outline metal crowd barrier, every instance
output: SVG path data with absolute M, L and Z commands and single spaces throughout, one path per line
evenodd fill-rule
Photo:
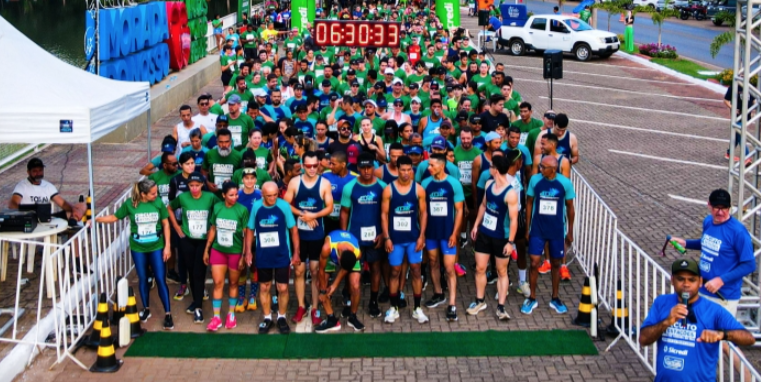
M 607 309 L 610 314 L 617 309 L 617 283 L 621 281 L 621 298 L 629 312 L 627 328 L 625 316 L 617 318 L 611 322 L 619 333 L 606 350 L 610 349 L 619 341 L 624 340 L 637 355 L 651 373 L 656 374 L 657 345 L 639 346 L 639 329 L 656 297 L 673 292 L 670 273 L 659 264 L 619 229 L 616 215 L 578 172 L 574 169 L 570 177 L 576 192 L 575 207 L 576 213 L 575 234 L 573 246 L 575 258 L 588 277 L 597 271 L 599 305 Z M 737 347 L 729 342 L 731 357 L 720 356 L 717 374 L 717 381 L 761 381 L 761 376 Z

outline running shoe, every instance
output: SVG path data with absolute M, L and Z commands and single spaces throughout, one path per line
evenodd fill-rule
M 245 295 L 239 294 L 238 298 L 237 299 L 236 305 L 234 309 L 235 313 L 242 313 L 246 311 L 247 304 L 247 300 L 245 299 Z
M 320 334 L 329 332 L 334 331 L 340 331 L 341 327 L 340 321 L 336 317 L 332 318 L 328 318 L 324 320 L 320 324 L 315 327 L 315 332 Z
M 290 328 L 285 317 L 279 317 L 277 320 L 277 324 L 280 334 L 286 334 L 286 335 L 290 333 Z
M 523 281 L 517 289 L 517 292 L 524 295 L 525 299 L 526 298 L 530 297 L 530 283 Z
M 730 159 L 730 155 L 728 151 L 727 154 L 726 152 L 724 158 L 728 160 Z
M 400 316 L 397 308 L 391 307 L 385 314 L 384 322 L 387 323 L 394 323 Z
M 314 326 L 318 325 L 322 322 L 320 310 L 316 308 L 314 308 L 313 310 L 312 308 L 311 317 L 312 323 Z
M 351 308 L 350 306 L 346 306 L 342 309 L 341 318 L 347 318 L 352 314 L 351 312 Z
M 486 309 L 487 305 L 484 301 L 480 302 L 474 301 L 469 306 L 466 311 L 469 315 L 475 315 L 482 311 Z
M 429 319 L 424 313 L 422 309 L 423 308 L 417 307 L 412 313 L 412 318 L 416 320 L 421 324 L 423 324 L 429 321 Z
M 228 313 L 227 318 L 226 316 L 225 327 L 227 329 L 234 329 L 237 325 L 237 320 L 235 316 L 231 314 Z
M 351 306 L 351 300 L 348 291 L 344 290 L 342 290 L 342 300 L 343 306 Z
M 177 272 L 173 270 L 169 270 L 167 273 L 166 278 L 167 283 L 172 284 L 181 284 L 180 276 Z
M 551 267 L 552 269 L 550 262 L 547 260 L 545 260 L 539 268 L 538 271 L 541 274 L 547 274 L 547 273 L 551 272 Z
M 201 309 L 195 309 L 194 314 L 193 322 L 196 324 L 202 324 L 204 321 L 203 315 Z
M 306 315 L 307 311 L 305 307 L 303 307 L 299 306 L 296 313 L 292 318 L 292 322 L 295 323 L 300 323 L 303 318 Z
M 149 308 L 144 308 L 139 314 L 139 318 L 141 322 L 146 323 L 149 318 L 151 317 L 151 313 Z
M 259 324 L 259 328 L 258 330 L 259 334 L 267 334 L 270 330 L 273 325 L 271 318 L 267 318 Z
M 533 311 L 538 306 L 538 302 L 535 299 L 531 298 L 526 298 L 523 303 L 521 307 L 521 313 L 528 315 L 530 315 Z
M 310 284 L 312 279 L 312 276 L 310 271 L 308 269 L 305 276 L 305 282 L 306 284 Z
M 497 274 L 490 271 L 487 271 L 487 284 L 493 284 L 497 282 L 498 278 Z
M 571 276 L 570 272 L 568 268 L 565 264 L 563 264 L 560 269 L 560 277 L 561 281 L 569 281 L 571 280 Z
M 422 283 L 422 291 L 425 291 L 428 285 L 428 279 L 427 275 L 423 274 L 421 275 Z
M 495 298 L 494 296 L 495 301 L 498 301 L 499 299 L 499 295 L 498 291 L 496 292 L 495 293 Z M 506 291 L 506 297 L 509 296 L 509 286 Z
M 466 275 L 467 273 L 466 269 L 463 265 L 459 263 L 455 263 L 454 268 L 455 271 L 458 277 L 462 277 Z
M 190 291 L 186 284 L 181 284 L 174 296 L 173 295 L 174 300 L 178 301 L 182 301 L 184 297 L 185 296 L 189 295 Z
M 257 305 L 256 298 L 253 294 L 251 297 L 250 295 L 247 305 L 246 310 L 253 311 L 254 311 L 257 309 Z
M 563 304 L 559 298 L 553 298 L 549 304 L 551 308 L 552 308 L 559 314 L 564 314 L 568 312 L 567 307 Z
M 518 259 L 518 254 L 516 250 L 514 248 L 513 251 L 511 253 L 511 258 L 513 261 L 517 261 Z
M 511 319 L 510 315 L 507 313 L 504 307 L 505 306 L 499 306 L 498 305 L 496 314 L 499 320 L 507 320 Z
M 426 302 L 425 301 L 425 306 L 428 308 L 434 308 L 445 302 L 446 302 L 446 300 L 443 294 L 434 294 L 432 298 Z
M 188 314 L 194 314 L 195 311 L 197 307 L 196 306 L 195 302 L 193 302 L 186 308 L 185 312 Z
M 450 305 L 447 309 L 446 315 L 446 319 L 449 323 L 450 322 L 458 321 L 457 313 L 456 312 L 456 308 L 454 305 Z
M 152 287 L 150 288 L 153 289 L 156 287 L 156 281 L 154 277 L 153 276 L 149 276 L 147 279 L 148 284 Z
M 381 303 L 385 303 L 389 301 L 389 291 L 388 287 L 385 287 L 378 297 L 378 302 Z
M 370 302 L 369 307 L 369 315 L 374 318 L 376 318 L 381 316 L 381 312 L 380 310 L 377 302 Z
M 209 300 L 210 297 L 207 290 L 204 289 L 203 300 L 205 301 Z
M 353 328 L 355 332 L 362 331 L 366 330 L 365 329 L 365 325 L 359 321 L 356 315 L 352 314 L 348 319 L 347 322 L 349 326 Z
M 165 330 L 172 330 L 174 329 L 174 325 L 172 315 L 170 314 L 166 314 L 164 320 L 163 326 Z
M 400 294 L 399 306 L 400 310 L 401 308 L 405 308 L 408 306 L 407 302 L 405 298 L 405 295 L 402 291 Z
M 223 325 L 221 318 L 217 316 L 214 316 L 211 320 L 207 327 L 207 331 L 216 331 L 222 327 Z

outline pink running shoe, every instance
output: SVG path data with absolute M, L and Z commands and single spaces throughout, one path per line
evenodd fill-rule
M 225 326 L 226 329 L 233 329 L 237 326 L 237 322 L 236 317 L 230 314 L 229 313 L 226 319 Z
M 214 316 L 207 327 L 207 331 L 216 331 L 223 326 L 222 322 L 220 318 L 216 316 Z
M 466 275 L 466 270 L 461 264 L 457 263 L 455 263 L 454 268 L 457 275 L 457 276 L 461 277 Z

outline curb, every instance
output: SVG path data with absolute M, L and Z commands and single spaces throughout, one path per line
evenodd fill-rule
M 716 83 L 712 83 L 708 81 L 698 79 L 654 63 L 638 56 L 625 53 L 619 51 L 614 53 L 619 57 L 632 61 L 649 68 L 657 70 L 663 73 L 683 80 L 693 84 L 698 85 L 706 89 L 714 92 L 723 96 L 726 94 L 726 87 Z

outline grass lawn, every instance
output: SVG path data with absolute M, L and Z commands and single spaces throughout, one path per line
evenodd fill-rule
M 692 61 L 684 59 L 676 59 L 654 58 L 650 61 L 681 73 L 703 80 L 710 78 L 714 78 L 714 76 L 706 76 L 697 73 L 700 71 L 710 71 L 710 69 L 704 67 Z

